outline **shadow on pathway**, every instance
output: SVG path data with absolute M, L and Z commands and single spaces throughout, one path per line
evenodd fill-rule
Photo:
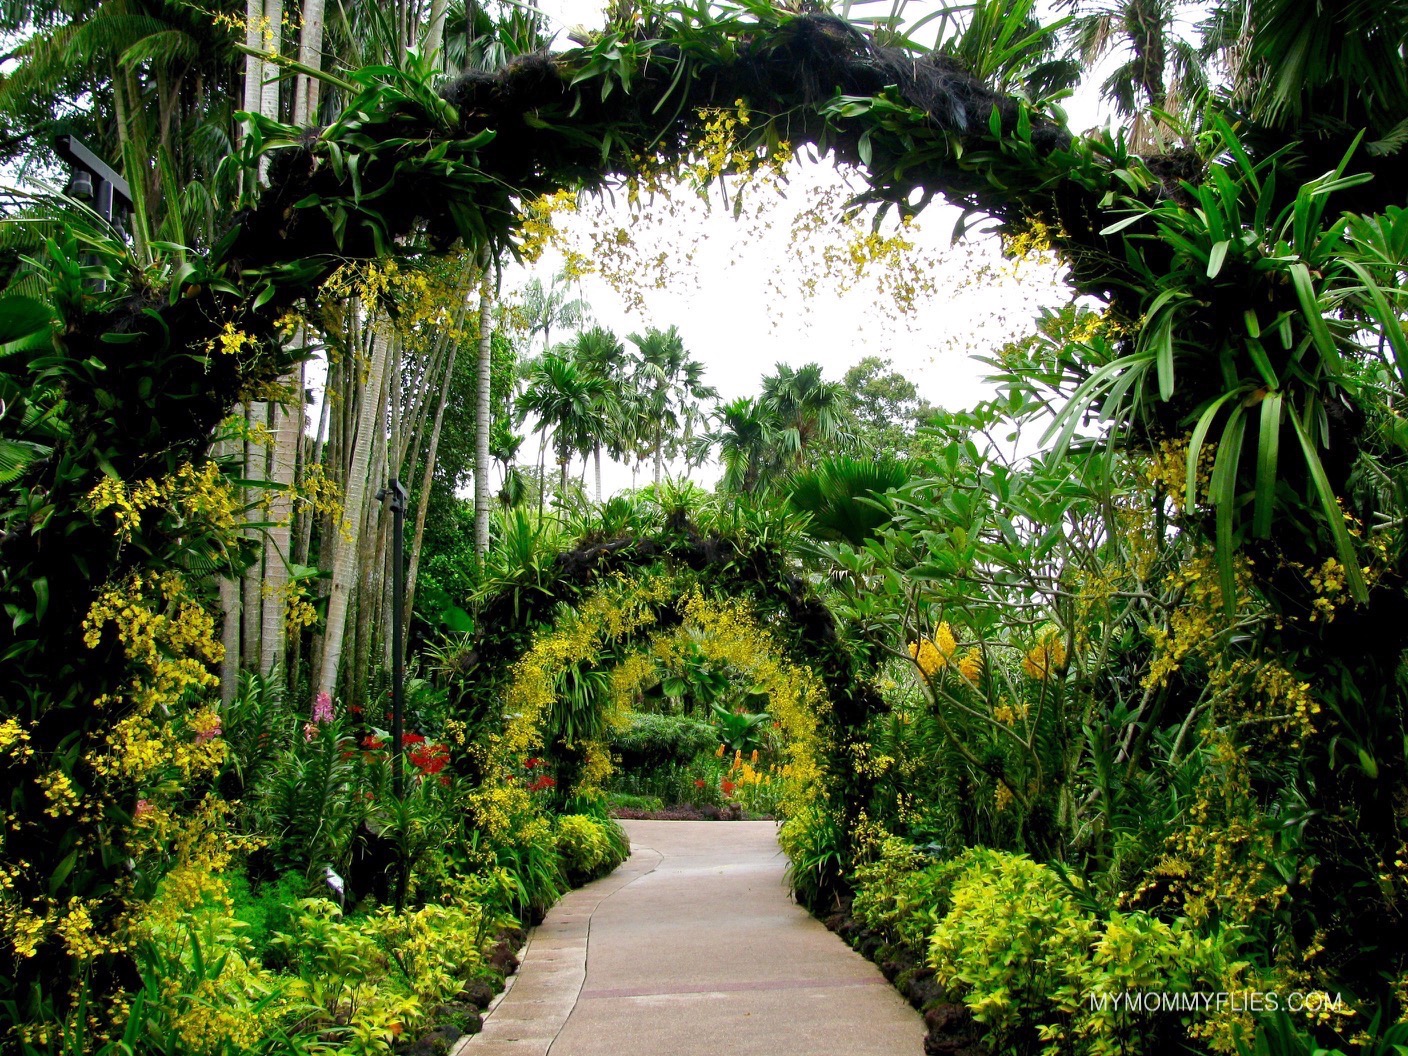
M 624 822 L 632 843 L 632 857 L 611 875 L 565 896 L 532 933 L 520 971 L 478 1034 L 458 1047 L 459 1056 L 918 1056 L 923 1052 L 924 1023 L 873 967 L 791 900 L 783 881 L 785 864 L 772 822 L 636 822 Z

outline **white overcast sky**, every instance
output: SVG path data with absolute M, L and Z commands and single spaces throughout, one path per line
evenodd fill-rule
M 686 217 L 651 226 L 631 217 L 622 201 L 584 201 L 582 214 L 564 224 L 577 248 L 587 246 L 592 224 L 629 227 L 633 238 L 649 248 L 646 260 L 663 251 L 670 262 L 667 288 L 644 292 L 644 310 L 633 310 L 613 288 L 596 275 L 581 280 L 580 293 L 592 306 L 595 320 L 622 336 L 651 327 L 678 326 L 689 352 L 707 366 L 707 379 L 725 399 L 758 393 L 761 378 L 781 361 L 796 366 L 817 361 L 832 380 L 867 355 L 882 356 L 918 385 L 921 396 L 947 409 L 967 407 L 988 396 L 984 366 L 972 358 L 1028 332 L 1041 306 L 1061 304 L 1069 295 L 1054 267 L 1003 261 L 996 237 L 970 234 L 960 246 L 949 248 L 957 209 L 936 203 L 921 214 L 914 239 L 933 265 L 929 273 L 936 289 L 903 316 L 874 282 L 860 281 L 845 295 L 826 285 L 809 297 L 800 290 L 806 271 L 786 227 L 809 191 L 841 178 L 824 159 L 820 163 L 800 160 L 790 168 L 786 200 L 774 197 L 762 220 L 736 221 L 714 193 L 715 209 L 693 208 Z M 600 0 L 539 0 L 555 26 L 601 26 Z M 561 265 L 561 257 L 550 254 L 535 269 L 511 268 L 503 278 L 508 297 L 535 273 L 546 282 Z M 1090 127 L 1102 119 L 1092 97 L 1069 100 L 1072 128 Z M 603 473 L 606 494 L 632 485 L 629 468 L 611 465 Z M 691 474 L 700 484 L 712 485 L 719 471 L 707 465 Z M 522 454 L 523 463 L 537 462 L 536 440 L 530 436 Z M 906 12 L 913 19 L 937 5 L 915 1 Z M 638 482 L 648 482 L 648 466 Z

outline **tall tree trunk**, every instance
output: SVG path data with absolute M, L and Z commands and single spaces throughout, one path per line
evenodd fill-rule
M 306 67 L 318 70 L 322 69 L 322 54 L 324 31 L 325 0 L 305 0 L 302 10 L 302 25 L 299 50 L 299 62 Z M 315 77 L 300 73 L 296 79 L 294 104 L 293 123 L 300 127 L 317 123 L 320 88 L 320 81 Z
M 654 482 L 657 486 L 661 483 L 663 460 L 663 428 L 657 434 L 653 455 L 654 463 Z
M 270 493 L 270 527 L 267 532 L 265 549 L 264 604 L 262 619 L 260 670 L 267 675 L 284 660 L 286 642 L 285 621 L 291 550 L 294 484 L 298 446 L 303 430 L 301 398 L 291 400 L 296 413 L 292 413 L 281 403 L 273 406 L 273 454 L 269 479 L 279 486 Z
M 593 453 L 595 468 L 595 499 L 598 506 L 602 505 L 602 482 L 601 459 L 601 445 L 599 441 L 593 443 Z
M 264 4 L 262 29 L 263 33 L 262 47 L 265 52 L 277 55 L 282 54 L 282 42 L 283 0 L 265 0 Z M 277 67 L 271 69 L 266 67 L 264 71 L 265 79 L 260 95 L 259 110 L 262 116 L 276 120 L 280 118 L 280 80 L 276 75 Z M 261 183 L 266 183 L 270 157 L 266 154 L 261 157 L 259 163 L 259 178 Z
M 246 54 L 242 110 L 249 113 L 261 112 L 262 82 L 264 73 L 263 62 L 256 54 Z M 263 44 L 262 24 L 264 13 L 262 0 L 246 0 L 245 46 L 255 51 L 262 50 Z M 241 125 L 241 132 L 247 131 L 248 123 Z
M 326 630 L 314 692 L 335 693 L 346 629 L 349 594 L 356 582 L 359 537 L 367 491 L 372 448 L 373 430 L 383 430 L 381 394 L 390 350 L 390 338 L 377 331 L 371 340 L 371 362 L 357 419 L 357 429 L 351 453 L 351 467 L 343 493 L 343 508 L 338 528 L 329 534 L 336 550 L 333 558 Z
M 444 56 L 438 54 L 442 49 L 447 5 L 446 0 L 432 0 L 430 8 L 429 23 L 424 45 L 424 52 L 427 57 L 434 60 L 438 59 L 438 64 L 442 69 L 445 67 Z
M 246 527 L 246 536 L 258 542 L 261 555 L 243 575 L 243 602 L 242 665 L 255 670 L 260 666 L 263 601 L 263 536 L 261 528 Z M 248 437 L 245 447 L 245 477 L 252 482 L 263 482 L 267 477 L 268 404 L 261 401 L 248 405 L 246 420 Z M 249 510 L 245 520 L 251 525 L 266 520 L 264 488 L 256 487 L 246 488 L 245 500 Z
M 454 372 L 459 344 L 452 343 L 431 432 L 416 510 L 416 518 L 410 550 L 404 613 L 404 625 L 408 630 L 413 606 L 426 519 L 443 420 Z M 480 499 L 479 469 L 475 466 L 475 510 L 476 554 L 478 550 L 479 505 Z M 476 463 L 479 455 L 478 448 L 479 436 L 476 429 Z
M 220 677 L 222 706 L 230 706 L 236 694 L 240 662 L 240 606 L 241 601 L 240 580 L 232 575 L 223 575 L 219 582 L 219 597 L 222 616 L 221 641 L 224 648 Z M 234 455 L 238 443 L 231 438 L 225 437 L 218 442 L 213 453 L 218 458 L 224 459 Z
M 388 517 L 385 503 L 372 500 L 366 503 L 363 511 L 357 558 L 357 581 L 352 658 L 342 678 L 345 689 L 343 699 L 349 705 L 366 705 L 366 683 L 372 672 L 375 654 L 376 617 L 382 604 L 381 585 Z M 368 495 L 375 495 L 386 476 L 387 445 L 383 428 L 374 433 L 375 448 L 372 460 Z
M 490 467 L 491 403 L 492 344 L 491 321 L 493 302 L 493 288 L 491 284 L 490 254 L 487 247 L 479 252 L 479 265 L 481 269 L 476 400 L 474 477 L 474 551 L 481 564 L 488 549 L 490 500 L 489 471 Z

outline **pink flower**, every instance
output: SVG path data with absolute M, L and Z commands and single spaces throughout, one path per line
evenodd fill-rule
M 198 729 L 194 738 L 194 743 L 201 744 L 209 741 L 221 736 L 222 732 L 221 726 L 217 725 L 208 729 Z
M 306 742 L 311 742 L 317 734 L 319 726 L 316 722 L 309 722 L 304 724 L 303 731 Z
M 315 698 L 312 714 L 312 721 L 319 724 L 330 722 L 334 719 L 334 712 L 332 699 L 329 693 L 325 691 L 320 691 Z
M 140 819 L 149 814 L 153 811 L 153 807 L 149 800 L 145 799 L 139 799 L 134 810 L 134 819 Z

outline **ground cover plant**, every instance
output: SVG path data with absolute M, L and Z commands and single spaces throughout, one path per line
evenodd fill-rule
M 795 894 L 902 976 L 932 1017 L 931 1046 L 1007 1052 L 1391 1053 L 1408 1043 L 1404 532 L 1403 119 L 1405 6 L 1250 0 L 1212 4 L 1203 67 L 1177 48 L 1164 7 L 1078 8 L 1074 23 L 1044 27 L 1021 0 L 987 0 L 922 48 L 883 20 L 867 33 L 835 16 L 756 4 L 625 6 L 576 49 L 546 54 L 531 15 L 430 17 L 419 48 L 412 8 L 301 23 L 300 59 L 287 57 L 281 3 L 210 13 L 185 5 L 29 5 L 4 17 L 26 36 L 0 91 L 6 129 L 53 129 L 64 97 L 78 126 L 112 112 L 131 198 L 125 231 L 56 193 L 12 197 L 0 257 L 0 597 L 0 759 L 6 791 L 0 865 L 4 1046 L 18 1052 L 387 1051 L 423 1028 L 470 1020 L 478 985 L 508 964 L 499 935 L 627 853 L 606 808 L 633 751 L 667 776 L 617 793 L 736 798 L 779 815 Z M 907 217 L 938 195 L 997 222 L 1014 257 L 1047 253 L 1067 267 L 1074 299 L 989 359 L 998 395 L 982 406 L 897 424 L 904 461 L 873 458 L 876 430 L 816 368 L 780 368 L 755 399 L 722 404 L 695 440 L 719 451 L 726 478 L 713 496 L 659 479 L 709 394 L 674 333 L 656 327 L 624 344 L 584 329 L 571 352 L 546 350 L 515 399 L 513 334 L 544 334 L 562 316 L 494 306 L 496 255 L 537 251 L 559 194 L 618 180 L 640 195 L 681 169 L 702 181 L 758 173 L 805 144 L 865 173 L 864 204 Z M 370 484 L 389 476 L 417 484 L 415 537 L 430 540 L 405 735 L 393 745 L 386 715 L 389 513 Z M 1074 75 L 1062 34 L 1095 51 L 1120 25 L 1136 58 L 1106 85 L 1129 129 L 1073 135 L 1057 102 Z M 571 517 L 570 459 L 616 445 L 652 462 L 657 485 Z M 501 504 L 487 490 L 491 458 L 510 467 L 525 414 L 550 433 L 560 472 L 506 475 Z M 629 353 L 652 380 L 627 432 L 592 369 Z M 326 348 L 335 398 L 309 435 L 301 363 Z M 1153 1009 L 1109 1003 L 1131 993 L 1224 996 Z M 688 714 L 720 738 L 700 751 L 680 720 Z M 477 500 L 466 516 L 453 493 L 471 467 Z M 878 233 L 857 255 L 904 254 Z

